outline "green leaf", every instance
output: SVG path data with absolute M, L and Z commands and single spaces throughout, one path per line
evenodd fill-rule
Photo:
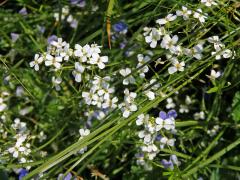
M 240 121 L 240 92 L 236 92 L 234 97 L 233 99 L 232 108 L 232 112 L 231 114 L 233 118 L 233 120 L 237 122 Z
M 217 92 L 219 88 L 216 86 L 212 88 L 210 88 L 207 92 L 208 94 Z

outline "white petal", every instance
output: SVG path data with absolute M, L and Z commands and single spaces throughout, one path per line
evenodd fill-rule
M 34 68 L 36 72 L 37 71 L 39 70 L 39 65 L 37 63 Z
M 98 65 L 99 69 L 104 69 L 105 68 L 105 64 L 101 62 L 99 62 Z
M 46 62 L 45 60 L 45 65 L 48 66 L 52 65 L 52 61 L 51 60 L 47 60 Z
M 108 62 L 108 56 L 104 56 L 100 57 L 100 60 L 105 63 Z
M 163 123 L 163 119 L 162 119 L 158 117 L 158 119 L 157 117 L 155 121 L 158 125 L 162 125 Z
M 150 45 L 151 48 L 155 48 L 157 45 L 157 41 L 153 40 Z
M 60 69 L 61 65 L 60 63 L 56 62 L 55 61 L 54 66 L 57 68 L 55 69 Z
M 79 73 L 78 72 L 75 76 L 75 81 L 77 82 L 81 82 L 81 74 Z
M 130 106 L 130 110 L 133 111 L 137 111 L 137 106 L 134 104 Z
M 127 118 L 128 116 L 129 118 L 130 112 L 131 111 L 126 110 L 123 112 L 123 117 Z
M 30 66 L 31 67 L 35 66 L 35 61 L 31 61 L 29 64 Z
M 169 74 L 172 74 L 176 72 L 177 70 L 177 68 L 173 66 L 171 67 L 169 67 L 168 70 Z
M 51 61 L 52 59 L 53 61 L 53 56 L 52 56 L 48 54 L 46 55 L 46 59 Z
M 19 151 L 15 151 L 13 154 L 13 157 L 17 158 L 19 153 L 17 152 Z
M 146 36 L 145 39 L 146 42 L 149 43 L 152 41 L 152 36 Z
M 161 19 L 159 19 L 155 22 L 161 25 L 168 23 L 167 22 L 165 18 Z

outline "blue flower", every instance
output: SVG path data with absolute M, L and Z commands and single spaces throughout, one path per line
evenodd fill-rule
M 70 0 L 70 3 L 73 5 L 75 5 L 79 7 L 85 7 L 86 5 L 86 1 L 84 0 Z
M 160 141 L 162 137 L 159 133 L 155 138 L 155 141 Z
M 19 173 L 19 180 L 20 180 L 25 176 L 29 173 L 28 172 L 26 169 L 21 169 Z
M 19 37 L 19 34 L 15 33 L 11 33 L 11 38 L 13 42 L 16 42 Z
M 58 37 L 55 35 L 50 35 L 52 36 L 48 37 L 47 41 L 49 45 L 52 41 L 57 41 Z
M 28 13 L 27 14 L 27 10 L 24 6 L 19 12 L 19 14 L 23 15 L 27 15 Z
M 113 25 L 113 28 L 115 32 L 122 33 L 126 33 L 128 29 L 128 26 L 124 23 L 120 21 L 120 22 L 117 23 Z
M 168 169 L 167 168 L 173 169 L 174 167 L 174 166 L 171 160 L 167 161 L 166 159 L 163 159 L 161 162 L 164 167 L 164 168 Z
M 175 110 L 171 110 L 167 113 L 163 111 L 160 111 L 159 116 L 160 118 L 164 120 L 170 118 L 174 118 L 174 120 L 177 116 L 177 112 Z
M 164 167 L 164 168 L 168 168 L 173 169 L 174 168 L 174 164 L 175 165 L 179 166 L 180 164 L 180 162 L 178 160 L 176 155 L 171 155 L 169 161 L 168 161 L 165 159 L 164 158 L 161 162 Z
M 73 176 L 71 175 L 73 174 L 69 173 L 65 176 L 65 178 L 63 174 L 59 174 L 58 179 L 59 180 L 71 180 Z

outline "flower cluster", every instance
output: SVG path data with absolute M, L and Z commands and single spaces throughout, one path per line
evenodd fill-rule
M 180 61 L 179 58 L 185 56 L 189 58 L 194 58 L 198 60 L 201 60 L 203 56 L 205 40 L 199 40 L 191 47 L 184 47 L 180 41 L 178 35 L 175 35 L 170 31 L 169 26 L 170 23 L 174 23 L 174 21 L 178 21 L 178 17 L 182 17 L 185 21 L 189 20 L 198 19 L 200 23 L 204 23 L 208 15 L 201 10 L 203 9 L 198 9 L 194 12 L 186 7 L 184 5 L 181 10 L 177 10 L 175 14 L 168 14 L 166 17 L 156 20 L 157 27 L 145 27 L 143 35 L 145 37 L 145 41 L 149 44 L 151 48 L 156 48 L 159 41 L 159 47 L 167 51 L 166 59 L 172 64 L 168 69 L 168 74 L 173 74 L 179 71 L 183 71 L 186 65 L 185 61 Z M 228 58 L 233 57 L 233 52 L 230 50 L 225 48 L 225 46 L 220 40 L 218 36 L 208 37 L 208 42 L 214 45 L 215 51 L 211 52 L 211 55 L 214 56 L 218 60 L 222 58 Z M 215 1 L 201 1 L 206 4 L 206 6 L 216 5 Z
M 141 149 L 142 153 L 144 153 L 149 160 L 150 160 L 154 159 L 158 152 L 166 146 L 173 147 L 175 142 L 175 138 L 169 138 L 165 135 L 169 134 L 170 135 L 175 133 L 176 132 L 175 127 L 175 119 L 177 116 L 177 114 L 175 110 L 171 110 L 167 113 L 163 111 L 159 112 L 159 117 L 155 118 L 147 114 L 145 115 L 143 114 L 139 115 L 136 121 L 137 126 L 140 126 L 144 129 L 140 131 L 139 130 L 138 135 L 142 143 Z
M 70 24 L 70 28 L 71 27 L 74 29 L 76 29 L 78 25 L 78 20 L 74 18 L 70 13 L 69 15 L 69 8 L 68 6 L 64 6 L 64 8 L 63 6 L 61 12 L 61 16 L 60 18 L 60 14 L 59 12 L 55 12 L 53 15 L 56 21 L 61 21 L 62 18 L 63 20 L 66 19 L 66 21 Z
M 156 97 L 157 92 L 156 92 L 159 88 L 160 87 L 160 83 L 157 82 L 157 79 L 153 78 L 154 79 L 151 79 L 149 83 L 146 83 L 142 86 L 146 89 L 144 91 L 143 89 L 143 94 L 150 100 L 154 100 Z
M 135 103 L 135 99 L 137 96 L 137 94 L 133 92 L 131 92 L 126 88 L 124 91 L 124 100 L 121 104 L 120 103 L 118 107 L 121 108 L 122 114 L 123 112 L 123 117 L 127 118 L 128 117 L 132 114 L 130 113 L 137 111 L 137 105 Z
M 14 124 L 12 124 L 12 128 L 15 132 L 16 130 L 16 134 L 13 138 L 16 142 L 13 147 L 8 148 L 7 152 L 13 155 L 11 157 L 18 158 L 20 163 L 23 163 L 30 162 L 30 160 L 27 160 L 27 158 L 30 154 L 31 152 L 30 143 L 26 142 L 30 139 L 29 131 L 27 130 L 26 123 L 22 122 L 21 122 L 19 118 L 17 118 L 14 120 Z
M 96 44 L 94 44 L 82 46 L 78 44 L 75 44 L 75 48 L 71 50 L 69 43 L 66 42 L 61 39 L 63 38 L 59 38 L 56 40 L 52 40 L 47 48 L 47 52 L 44 53 L 40 55 L 38 54 L 35 55 L 34 60 L 30 62 L 30 67 L 33 67 L 37 72 L 40 68 L 40 64 L 44 63 L 46 67 L 50 67 L 51 70 L 55 71 L 59 71 L 64 69 L 64 65 L 68 65 L 72 66 L 72 60 L 75 60 L 74 64 L 74 68 L 72 71 L 72 75 L 73 75 L 76 82 L 81 82 L 82 80 L 83 73 L 87 70 L 91 70 L 96 66 L 100 69 L 105 69 L 105 63 L 109 62 L 108 61 L 108 57 L 106 56 L 100 56 L 101 51 L 99 46 Z M 61 89 L 60 83 L 61 85 L 62 79 L 59 75 L 57 77 L 53 76 L 52 78 L 52 82 L 57 91 Z
M 86 104 L 96 106 L 101 109 L 113 109 L 117 107 L 118 98 L 117 97 L 113 97 L 113 94 L 115 90 L 113 86 L 112 88 L 110 85 L 111 78 L 109 76 L 103 77 L 95 76 L 91 82 L 90 84 L 90 88 L 89 92 L 84 91 L 83 93 L 82 91 L 82 97 L 83 97 Z

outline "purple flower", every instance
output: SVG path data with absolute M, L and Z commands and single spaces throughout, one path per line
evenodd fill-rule
M 164 120 L 170 118 L 176 118 L 177 116 L 177 112 L 175 110 L 171 110 L 167 113 L 163 111 L 160 111 L 159 116 L 160 118 Z
M 160 111 L 159 116 L 160 118 L 164 120 L 167 119 L 168 116 L 167 116 L 166 112 L 162 111 Z
M 128 42 L 121 42 L 120 45 L 120 49 L 124 49 L 126 47 L 127 43 Z
M 21 169 L 19 173 L 19 180 L 20 180 L 25 176 L 29 173 L 28 172 L 26 169 Z
M 11 36 L 12 42 L 16 42 L 19 37 L 19 34 L 15 33 L 11 33 Z
M 170 156 L 170 161 L 174 164 L 178 166 L 179 164 L 180 166 L 180 162 L 178 160 L 177 156 L 173 154 L 173 155 Z
M 171 117 L 176 118 L 177 116 L 177 112 L 174 110 L 170 110 L 168 113 L 168 117 Z
M 19 12 L 19 14 L 23 15 L 27 15 L 28 13 L 27 14 L 27 10 L 24 6 Z
M 119 22 L 113 25 L 113 27 L 114 31 L 120 33 L 124 33 L 125 35 L 126 31 L 127 33 L 128 27 L 125 23 L 121 22 Z
M 73 5 L 75 5 L 79 7 L 85 7 L 86 5 L 86 1 L 84 0 L 70 0 L 70 3 Z
M 63 174 L 59 174 L 58 179 L 59 180 L 71 180 L 73 176 L 71 175 L 73 174 L 69 173 L 65 176 L 65 178 Z
M 158 134 L 155 139 L 155 141 L 160 141 L 162 137 L 162 136 Z
M 143 158 L 144 156 L 144 154 L 142 153 L 139 153 L 135 154 L 135 157 L 138 158 Z
M 71 22 L 70 27 L 73 27 L 71 28 L 76 29 L 78 25 L 78 21 L 75 19 Z
M 49 45 L 52 41 L 57 41 L 58 39 L 59 38 L 55 35 L 50 35 L 52 36 L 48 37 L 47 41 Z
M 174 167 L 174 166 L 171 160 L 167 161 L 166 159 L 163 159 L 161 162 L 164 167 L 164 168 L 168 169 L 167 168 L 173 169 Z

